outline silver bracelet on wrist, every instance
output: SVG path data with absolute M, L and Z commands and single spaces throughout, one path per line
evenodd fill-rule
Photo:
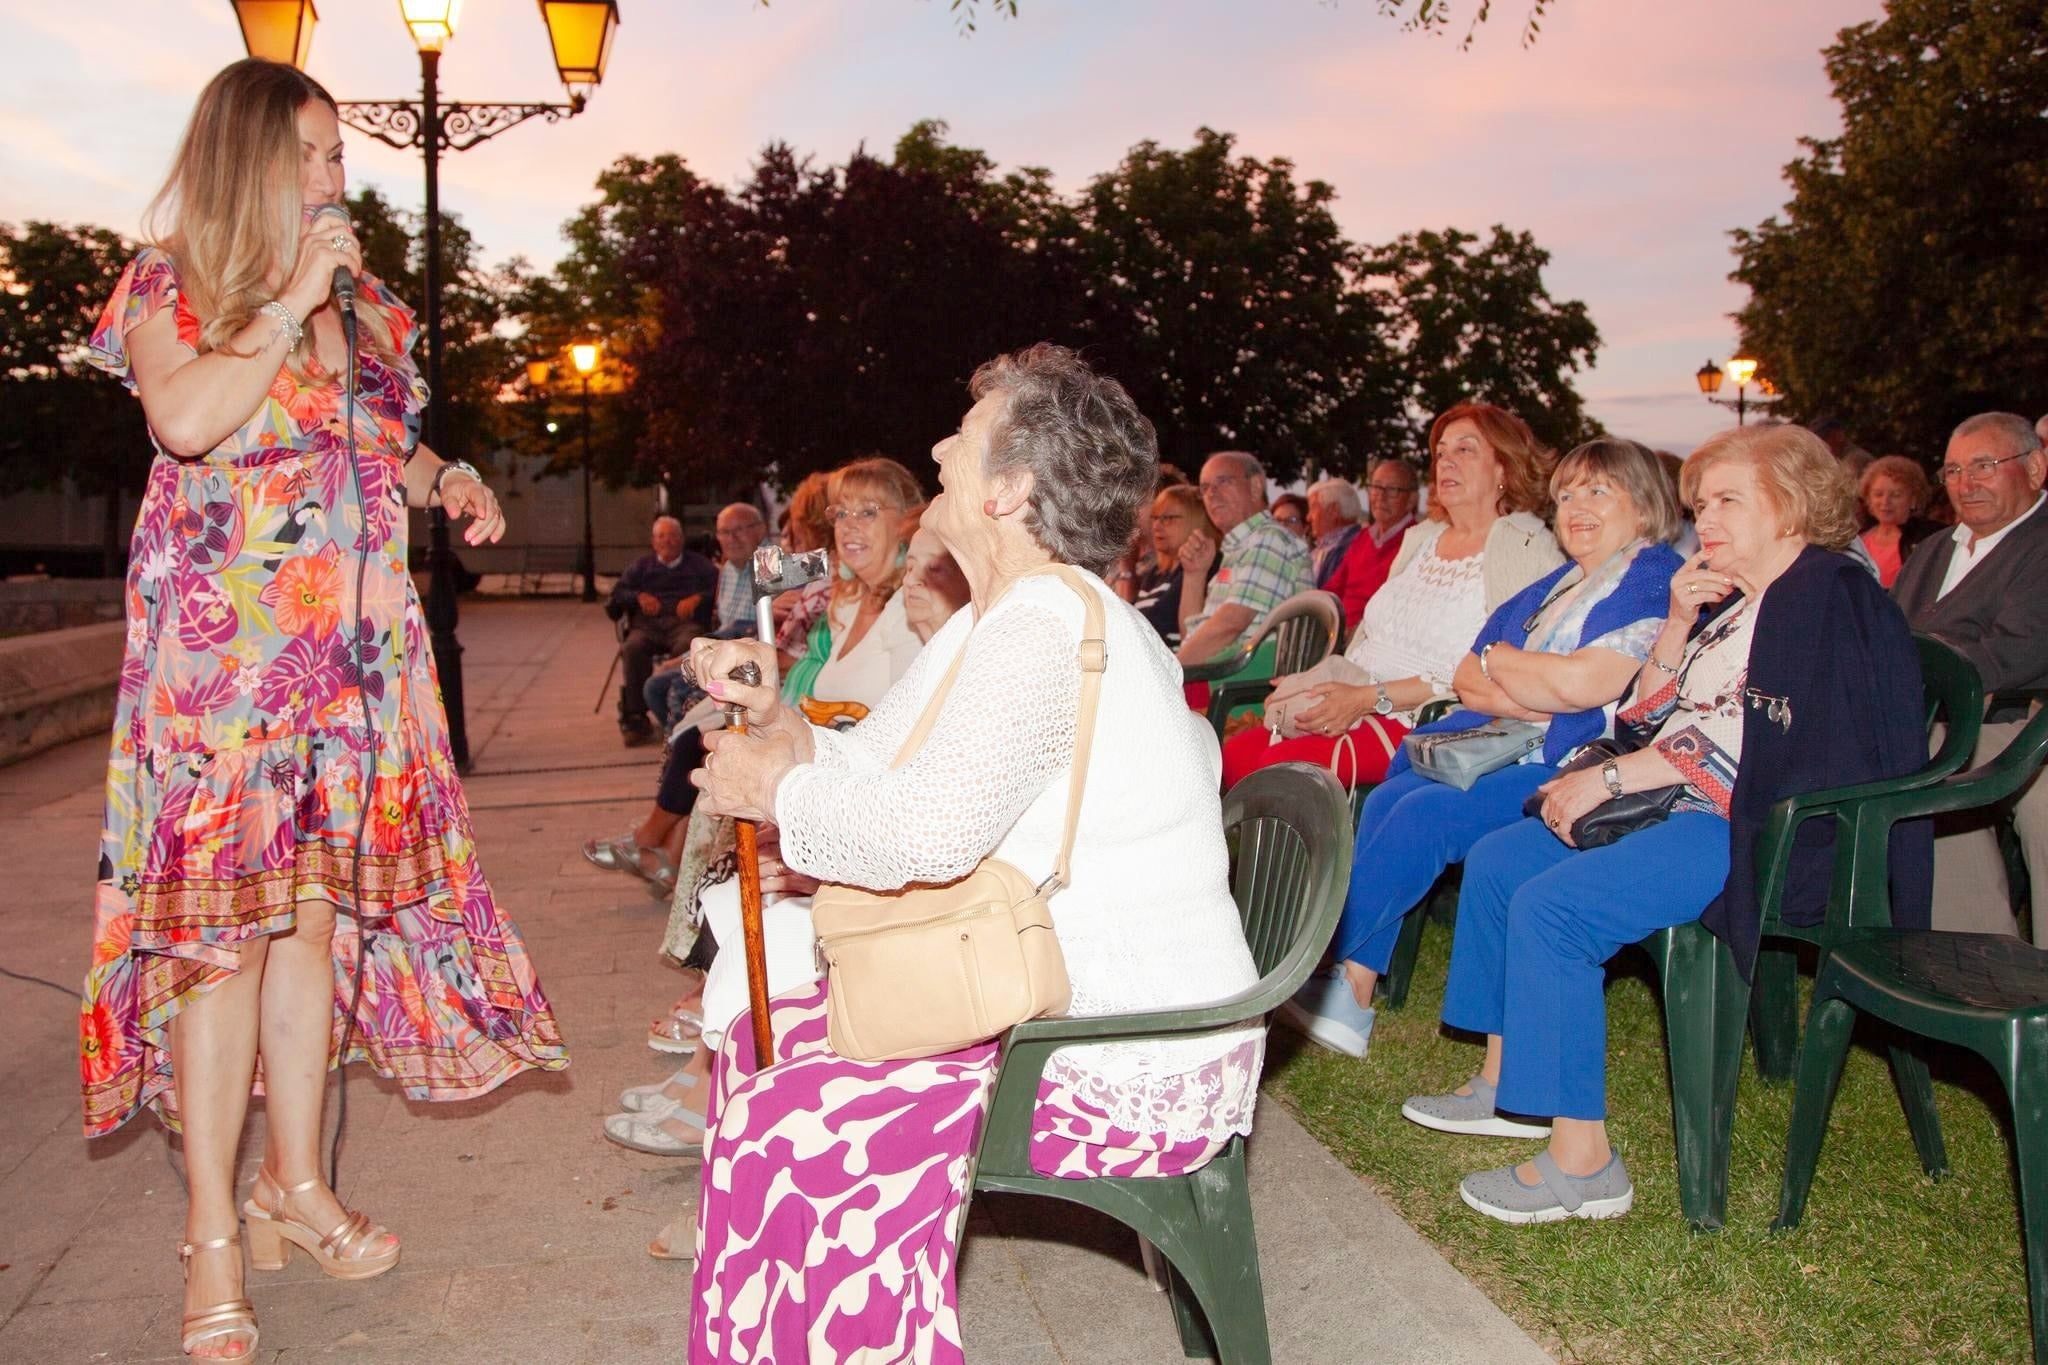
M 1680 671 L 1678 667 L 1667 664 L 1655 656 L 1653 652 L 1646 656 L 1647 662 L 1667 675 L 1675 678 Z
M 1478 664 L 1483 677 L 1490 683 L 1494 681 L 1491 674 L 1487 656 L 1490 651 L 1498 642 L 1490 642 L 1479 650 L 1477 656 Z
M 296 348 L 303 337 L 303 328 L 300 321 L 287 306 L 274 299 L 262 305 L 258 312 L 275 317 L 280 325 L 280 334 L 286 338 L 288 350 Z

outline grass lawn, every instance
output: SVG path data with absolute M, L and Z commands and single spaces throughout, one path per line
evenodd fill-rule
M 1793 1087 L 1764 1084 L 1748 1066 L 1739 1084 L 1726 1229 L 1696 1234 L 1680 1218 L 1661 1014 L 1648 961 L 1631 951 L 1615 964 L 1608 991 L 1610 1136 L 1627 1163 L 1638 1194 L 1631 1213 L 1619 1220 L 1511 1228 L 1467 1210 L 1456 1191 L 1463 1174 L 1531 1156 L 1541 1144 L 1435 1134 L 1400 1119 L 1399 1104 L 1411 1094 L 1450 1090 L 1478 1069 L 1478 1042 L 1444 1032 L 1437 1021 L 1452 935 L 1430 925 L 1407 1008 L 1379 1013 L 1369 1061 L 1353 1061 L 1275 1029 L 1267 1090 L 1551 1352 L 1565 1361 L 2023 1360 L 2030 1354 L 2029 1317 L 2006 1106 L 1995 1076 L 1973 1057 L 1944 1050 L 1930 1054 L 1952 1175 L 1938 1183 L 1923 1175 L 1881 1052 L 1863 1032 L 1848 1062 L 1804 1222 L 1790 1235 L 1772 1236 Z

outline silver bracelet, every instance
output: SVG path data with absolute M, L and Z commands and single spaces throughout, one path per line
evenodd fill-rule
M 287 340 L 287 349 L 295 349 L 303 338 L 303 328 L 299 320 L 286 305 L 274 299 L 262 305 L 258 312 L 275 317 L 280 324 L 280 332 Z
M 1497 642 L 1490 642 L 1479 650 L 1477 656 L 1478 664 L 1483 677 L 1490 683 L 1494 681 L 1490 672 L 1487 655 Z
M 1647 662 L 1667 675 L 1675 678 L 1681 672 L 1678 667 L 1666 664 L 1655 656 L 1653 652 L 1646 656 Z

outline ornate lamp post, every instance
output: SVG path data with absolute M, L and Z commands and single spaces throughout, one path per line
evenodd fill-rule
M 576 343 L 569 348 L 572 360 L 581 382 L 583 540 L 580 555 L 580 570 L 582 577 L 582 600 L 587 603 L 596 602 L 594 544 L 592 516 L 592 472 L 590 394 L 590 379 L 599 362 L 600 348 L 596 343 Z
M 438 62 L 442 50 L 454 36 L 462 0 L 399 0 L 399 8 L 420 56 L 422 85 L 420 100 L 341 101 L 341 121 L 399 150 L 420 148 L 425 164 L 425 239 L 423 321 L 429 401 L 423 437 L 439 454 L 452 455 L 439 445 L 445 433 L 445 399 L 440 381 L 441 337 L 438 163 L 441 152 L 465 150 L 534 117 L 557 123 L 584 110 L 588 90 L 601 81 L 618 19 L 617 0 L 539 0 L 558 72 L 571 98 L 565 103 L 439 103 Z M 448 721 L 451 749 L 459 768 L 469 766 L 454 565 L 446 514 L 437 508 L 431 512 L 430 585 L 425 607 Z M 309 54 L 316 14 L 313 0 L 232 0 L 249 55 L 303 66 Z
M 1757 380 L 1755 374 L 1759 363 L 1754 359 L 1738 356 L 1726 363 L 1725 375 L 1737 385 L 1736 397 L 1732 400 L 1715 397 L 1723 381 L 1724 370 L 1710 359 L 1694 374 L 1699 387 L 1708 402 L 1735 410 L 1738 416 L 1738 426 L 1746 425 L 1746 412 L 1751 405 L 1764 406 L 1779 401 L 1780 396 L 1768 379 Z M 1748 397 L 1747 388 L 1754 380 L 1760 392 L 1755 398 Z

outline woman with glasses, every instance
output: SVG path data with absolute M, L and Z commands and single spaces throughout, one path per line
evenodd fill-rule
M 1212 544 L 1222 538 L 1204 507 L 1198 487 L 1183 483 L 1163 487 L 1154 497 L 1151 518 L 1151 542 L 1157 558 L 1140 580 L 1133 604 L 1169 646 L 1179 646 L 1186 620 L 1201 608 L 1206 577 L 1197 580 L 1192 592 L 1188 586 L 1188 573 L 1181 559 L 1181 547 L 1195 534 L 1205 535 Z M 1206 576 L 1213 577 L 1219 561 L 1212 556 Z
M 1225 786 L 1270 763 L 1299 760 L 1330 768 L 1346 786 L 1380 781 L 1420 707 L 1451 692 L 1453 675 L 1491 611 L 1564 561 L 1554 537 L 1542 518 L 1553 455 L 1517 416 L 1488 404 L 1461 404 L 1440 415 L 1430 430 L 1434 478 L 1430 520 L 1407 531 L 1386 583 L 1370 600 L 1336 678 L 1295 675 L 1275 680 L 1264 725 L 1245 729 L 1223 745 Z

